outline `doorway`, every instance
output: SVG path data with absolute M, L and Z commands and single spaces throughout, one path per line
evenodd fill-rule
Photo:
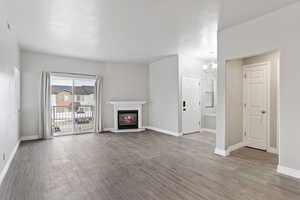
M 53 135 L 56 136 L 72 134 L 86 133 L 91 132 L 95 132 L 95 122 L 96 100 L 96 79 L 87 77 L 76 76 L 61 74 L 51 75 L 50 83 L 51 93 L 51 130 Z
M 227 133 L 226 138 L 227 142 L 226 146 L 228 153 L 236 150 L 242 147 L 249 147 L 273 153 L 278 154 L 279 150 L 279 115 L 280 69 L 280 53 L 276 51 L 271 52 L 258 55 L 226 61 L 226 119 L 226 131 Z
M 182 79 L 182 86 L 183 108 L 183 112 L 182 116 L 183 120 L 182 126 L 184 135 L 185 134 L 193 133 L 195 132 L 199 132 L 201 128 L 201 89 L 200 84 L 201 86 L 201 81 L 202 80 L 194 78 L 184 77 Z

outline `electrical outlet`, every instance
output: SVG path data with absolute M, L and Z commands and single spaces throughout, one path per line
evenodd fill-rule
M 6 154 L 4 153 L 3 153 L 3 160 L 4 162 L 6 158 Z

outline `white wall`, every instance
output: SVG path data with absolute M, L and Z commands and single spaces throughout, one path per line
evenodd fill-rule
M 22 100 L 21 123 L 21 133 L 23 137 L 34 136 L 38 134 L 38 121 L 39 91 L 40 75 L 42 71 L 59 72 L 66 72 L 90 74 L 98 74 L 103 77 L 103 128 L 113 128 L 113 106 L 107 103 L 111 100 L 148 100 L 148 66 L 143 64 L 116 64 L 92 61 L 80 59 L 64 57 L 33 52 L 22 50 L 21 53 L 22 79 Z M 148 125 L 148 115 L 147 106 L 146 104 L 143 115 L 143 125 Z
M 202 118 L 202 129 L 209 129 L 210 131 L 214 131 L 215 133 L 216 127 L 216 114 L 209 114 L 203 113 Z
M 184 55 L 180 55 L 178 56 L 179 68 L 179 73 L 180 79 L 182 82 L 182 77 L 186 77 L 198 79 L 201 79 L 203 74 L 203 65 L 207 63 L 206 62 L 199 59 L 194 58 L 189 56 Z
M 218 96 L 217 119 L 217 149 L 226 150 L 226 131 L 225 123 L 227 110 L 225 110 L 225 64 L 226 60 L 257 55 L 275 50 L 280 50 L 280 99 L 279 97 L 280 112 L 279 116 L 280 122 L 279 126 L 280 130 L 279 159 L 279 165 L 293 169 L 300 170 L 300 160 L 299 153 L 300 139 L 299 128 L 300 120 L 299 116 L 300 110 L 300 94 L 299 89 L 300 81 L 299 77 L 300 71 L 300 61 L 299 57 L 300 45 L 300 28 L 298 20 L 300 17 L 300 3 L 296 3 L 287 7 L 246 23 L 223 30 L 219 31 L 218 38 L 218 54 L 219 58 L 218 79 Z
M 163 59 L 159 61 L 153 63 L 149 65 L 149 126 L 158 129 L 164 130 L 172 133 L 177 134 L 181 132 L 181 115 L 179 115 L 181 107 L 180 108 L 179 87 L 179 75 L 178 60 L 178 56 L 172 56 Z
M 15 146 L 17 145 L 19 138 L 19 114 L 17 110 L 17 99 L 16 81 L 14 73 L 14 68 L 17 67 L 19 68 L 19 51 L 13 27 L 10 31 L 7 26 L 7 22 L 9 22 L 8 16 L 6 12 L 7 11 L 6 7 L 1 0 L 0 5 L 0 70 L 0 103 L 1 107 L 0 118 L 0 157 L 0 184 L 1 182 L 1 172 L 3 168 L 7 162 L 7 160 L 11 155 Z M 4 153 L 6 158 L 4 161 L 2 158 Z
M 243 62 L 242 58 L 237 60 L 226 61 L 227 77 L 226 86 L 227 90 L 226 99 L 227 104 L 226 107 L 227 111 L 226 116 L 227 121 L 226 126 L 226 132 L 228 132 L 227 139 L 227 147 L 237 144 L 243 141 L 243 77 Z

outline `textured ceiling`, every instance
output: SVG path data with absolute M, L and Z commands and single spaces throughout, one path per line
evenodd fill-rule
M 11 20 L 17 33 L 18 40 L 22 48 L 54 54 L 106 61 L 128 61 L 149 62 L 159 57 L 177 54 L 184 54 L 205 59 L 216 59 L 218 21 L 221 28 L 245 21 L 290 3 L 292 0 L 269 0 L 263 4 L 261 0 L 179 0 L 28 0 L 24 1 L 16 0 L 8 0 L 10 6 Z
M 221 2 L 220 17 L 218 24 L 219 24 L 219 29 L 222 29 L 228 27 L 245 22 L 263 15 L 273 11 L 289 5 L 290 4 L 297 2 L 299 2 L 299 0 L 222 0 Z

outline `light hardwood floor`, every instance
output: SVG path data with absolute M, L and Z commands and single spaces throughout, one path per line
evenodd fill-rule
M 45 141 L 23 142 L 20 147 L 5 179 L 0 189 L 0 200 L 7 200 L 97 200 L 230 200 L 300 200 L 300 181 L 283 175 L 276 174 L 277 156 L 273 154 L 246 148 L 234 152 L 231 156 L 224 158 L 214 154 L 214 135 L 209 133 L 200 133 L 179 137 L 173 137 L 150 131 L 139 133 L 127 133 L 115 134 L 109 133 L 98 135 L 93 134 L 61 137 Z

